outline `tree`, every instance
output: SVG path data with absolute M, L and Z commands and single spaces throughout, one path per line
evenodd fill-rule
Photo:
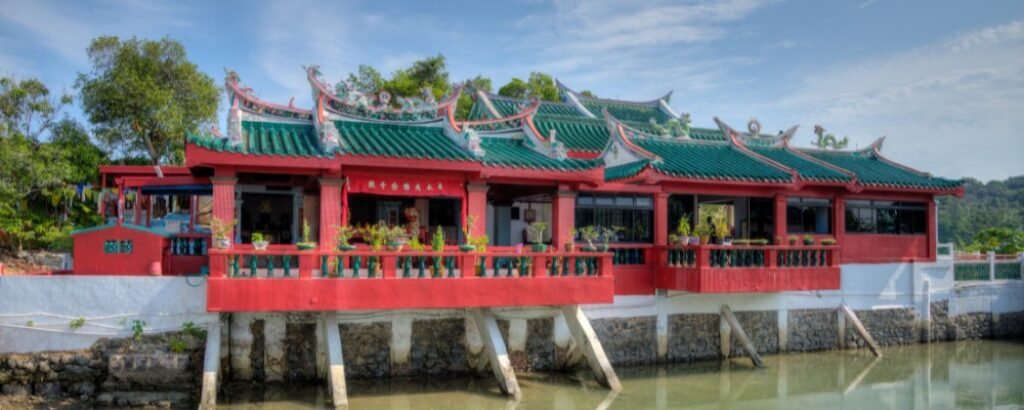
M 436 99 L 444 97 L 451 89 L 448 80 L 445 58 L 441 53 L 436 56 L 415 61 L 410 68 L 396 70 L 390 79 L 384 83 L 383 89 L 395 96 L 411 97 L 420 95 L 423 88 L 429 88 Z
M 528 86 L 526 82 L 518 78 L 512 78 L 510 81 L 499 89 L 498 94 L 502 96 L 521 99 L 526 97 Z
M 1024 176 L 1015 176 L 1002 181 L 997 180 L 984 183 L 972 178 L 965 178 L 964 183 L 965 193 L 963 198 L 949 197 L 937 197 L 939 242 L 952 242 L 962 247 L 970 243 L 982 229 L 991 227 L 1018 230 L 1024 229 Z
M 579 94 L 583 96 L 589 97 L 592 98 L 597 98 L 597 96 L 590 90 L 582 90 Z
M 199 71 L 196 65 L 188 60 L 184 46 L 177 41 L 167 38 L 155 41 L 132 38 L 122 42 L 117 36 L 103 36 L 93 40 L 87 51 L 93 66 L 90 73 L 80 73 L 75 87 L 80 90 L 83 108 L 89 119 L 96 127 L 95 132 L 102 141 L 127 155 L 139 152 L 145 153 L 153 164 L 181 161 L 186 133 L 197 131 L 201 125 L 212 123 L 216 118 L 219 90 L 211 77 Z
M 999 254 L 1015 254 L 1020 252 L 1024 252 L 1024 230 L 1004 228 L 988 228 L 982 230 L 975 235 L 972 242 L 965 250 L 970 251 L 986 252 L 993 251 Z
M 560 98 L 557 86 L 551 76 L 547 74 L 533 71 L 525 82 L 518 78 L 513 78 L 506 84 L 499 89 L 498 94 L 504 96 L 512 98 L 521 98 L 533 97 L 548 101 L 559 101 Z
M 40 134 L 48 131 L 62 108 L 72 102 L 71 96 L 64 94 L 59 99 L 51 98 L 49 88 L 37 79 L 28 79 L 19 81 L 10 77 L 1 77 L 0 82 L 0 130 L 5 129 L 19 132 L 24 136 L 32 140 L 37 140 Z
M 347 82 L 364 94 L 375 94 L 384 86 L 385 80 L 378 70 L 368 65 L 359 65 L 357 73 L 350 73 Z
M 469 114 L 474 103 L 473 95 L 465 90 L 464 90 L 458 101 L 456 109 L 455 118 L 458 120 L 464 120 L 468 119 Z M 491 92 L 492 86 L 491 79 L 478 74 L 477 76 L 472 79 L 468 80 L 468 83 L 476 89 L 486 92 Z

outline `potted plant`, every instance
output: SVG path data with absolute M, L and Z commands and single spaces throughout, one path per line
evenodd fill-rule
M 231 247 L 231 237 L 233 233 L 233 229 L 235 224 L 234 220 L 229 221 L 225 221 L 214 216 L 211 221 L 211 226 L 212 236 L 214 240 L 214 247 L 218 249 L 227 249 Z
M 459 246 L 459 250 L 463 252 L 470 252 L 476 250 L 474 243 L 476 239 L 472 234 L 476 219 L 476 215 L 468 215 L 466 219 L 466 224 L 463 228 L 463 232 L 465 239 L 465 243 Z
M 820 241 L 820 243 L 823 245 L 827 246 L 831 246 L 836 244 L 836 240 L 833 238 L 825 238 Z
M 266 241 L 263 234 L 258 232 L 256 232 L 251 234 L 251 242 L 255 250 L 260 251 L 265 251 L 269 245 L 269 241 Z
M 744 246 L 752 244 L 750 239 L 736 239 L 732 241 L 732 244 L 739 246 Z
M 795 246 L 797 243 L 799 239 L 798 237 L 794 235 L 790 235 L 788 238 L 788 242 L 790 246 Z
M 582 250 L 589 252 L 597 251 L 593 241 L 597 240 L 600 236 L 597 227 L 591 225 L 578 229 L 579 233 L 582 239 L 587 242 L 587 246 Z
M 723 245 L 731 245 L 731 238 L 729 238 L 730 232 L 730 228 L 727 222 L 724 214 L 717 216 L 717 220 L 714 226 L 715 230 L 714 235 L 720 240 Z
M 750 241 L 750 244 L 753 245 L 760 246 L 764 246 L 768 245 L 768 240 L 766 239 L 761 238 L 759 239 L 754 239 Z
M 336 235 L 338 246 L 337 244 L 338 251 L 351 251 L 357 248 L 349 243 L 350 239 L 357 233 L 358 229 L 347 225 L 337 227 L 337 235 Z
M 699 238 L 699 244 L 703 245 L 707 245 L 710 241 L 711 235 L 712 235 L 711 228 L 705 221 L 700 221 L 694 230 L 694 234 Z
M 812 236 L 808 234 L 803 237 L 803 244 L 808 246 L 813 245 L 814 245 L 815 241 L 815 240 Z
M 671 245 L 681 245 L 683 244 L 679 236 L 673 233 L 668 235 L 668 240 Z
M 775 236 L 774 240 L 774 244 L 780 246 L 784 244 L 783 239 L 781 236 Z
M 564 250 L 567 252 L 573 252 L 575 248 L 575 238 L 579 233 L 577 228 L 571 229 L 568 237 L 564 243 Z
M 437 226 L 431 242 L 431 247 L 432 251 L 439 253 L 443 252 L 445 244 L 444 234 L 440 226 Z M 431 271 L 433 277 L 439 277 L 445 274 L 443 265 L 441 262 L 442 258 L 440 255 L 434 257 Z
M 682 245 L 684 245 L 690 242 L 689 238 L 692 232 L 692 229 L 690 221 L 690 214 L 684 214 L 679 220 L 677 224 L 676 229 L 677 242 Z
M 532 251 L 537 252 L 543 252 L 546 250 L 546 246 L 543 242 L 543 235 L 547 228 L 547 223 L 537 221 L 529 224 L 527 227 L 528 237 L 532 245 Z
M 601 234 L 602 244 L 598 249 L 598 251 L 603 252 L 607 252 L 609 249 L 609 243 L 615 238 L 617 233 L 623 230 L 623 228 L 618 226 L 613 226 L 611 227 L 600 227 Z
M 425 263 L 425 257 L 421 256 L 415 256 L 417 272 L 418 272 L 418 277 L 423 278 L 425 275 L 426 268 Z M 411 252 L 420 252 L 424 251 L 425 247 L 419 240 L 418 238 L 414 237 L 409 241 L 408 247 Z
M 388 251 L 397 252 L 401 251 L 403 246 L 406 233 L 405 229 L 399 226 L 388 227 L 382 223 L 382 227 L 381 227 L 386 247 Z
M 303 235 L 303 240 L 297 243 L 296 245 L 299 250 L 311 250 L 316 248 L 317 244 L 315 241 L 310 241 L 310 228 L 307 220 L 304 219 L 302 231 Z

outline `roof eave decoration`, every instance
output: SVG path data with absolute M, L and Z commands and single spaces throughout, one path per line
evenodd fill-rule
M 256 97 L 252 89 L 241 84 L 240 76 L 234 70 L 227 70 L 225 78 L 225 89 L 228 95 L 230 107 L 228 111 L 227 134 L 226 138 L 235 144 L 243 145 L 244 138 L 242 134 L 241 123 L 248 120 L 281 122 L 307 124 L 313 119 L 312 111 L 294 107 L 294 98 L 290 101 L 288 106 L 268 102 Z
M 886 137 L 882 135 L 868 146 L 865 151 L 869 151 L 876 159 L 894 167 L 928 178 L 936 178 L 931 173 L 925 172 L 909 166 L 893 161 L 884 156 L 881 151 Z M 954 188 L 944 188 L 936 187 L 935 192 L 949 192 L 959 196 L 963 195 L 962 181 L 959 186 Z
M 501 116 L 499 112 L 491 100 L 487 93 L 479 89 L 475 89 L 475 94 L 477 98 L 477 103 L 482 103 L 492 118 L 500 118 Z
M 730 145 L 744 154 L 767 165 L 789 174 L 792 181 L 799 185 L 802 182 L 798 172 L 794 169 L 757 153 L 747 147 L 736 132 L 726 126 L 727 130 L 723 129 L 727 136 Z M 719 119 L 715 116 L 715 121 L 721 123 Z
M 386 91 L 381 91 L 375 95 L 367 95 L 342 79 L 332 90 L 331 84 L 323 80 L 318 65 L 306 66 L 307 78 L 311 85 L 314 100 L 317 106 L 317 115 L 325 121 L 329 120 L 328 114 L 333 114 L 343 119 L 361 121 L 373 121 L 412 124 L 432 123 L 442 121 L 446 114 L 446 111 L 455 105 L 461 93 L 462 85 L 457 86 L 450 95 L 441 101 L 435 102 L 431 90 L 423 88 L 421 97 L 396 97 L 400 107 L 395 109 L 392 105 L 392 96 Z
M 807 154 L 790 146 L 790 142 L 798 126 L 794 126 L 780 137 L 781 139 L 782 148 L 795 155 L 801 158 L 845 175 L 850 179 L 845 183 L 846 190 L 853 192 L 860 192 L 862 188 L 860 187 L 857 175 L 850 171 Z
M 751 118 L 748 122 L 748 131 L 744 133 L 734 129 L 717 116 L 713 118 L 718 127 L 726 136 L 733 135 L 742 140 L 745 144 L 754 141 L 758 143 L 766 143 L 770 146 L 779 146 L 788 134 L 791 139 L 792 134 L 796 132 L 798 125 L 794 125 L 784 132 L 775 137 L 769 136 L 765 136 L 761 134 L 761 125 L 757 118 Z
M 555 80 L 559 93 L 563 100 L 571 104 L 583 115 L 589 118 L 597 118 L 595 114 L 589 111 L 580 101 L 577 93 L 562 83 L 556 78 Z
M 639 131 L 627 127 L 604 110 L 603 114 L 608 128 L 610 137 L 604 148 L 598 157 L 604 161 L 606 167 L 612 167 L 644 161 L 648 163 L 645 167 L 649 167 L 655 163 L 659 163 L 662 161 L 661 157 L 642 148 L 633 143 L 630 139 L 629 133 L 635 133 L 639 134 Z

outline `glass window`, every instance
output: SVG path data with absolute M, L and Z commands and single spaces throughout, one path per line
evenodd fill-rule
M 880 201 L 860 200 L 851 200 L 846 202 L 847 206 L 846 213 L 846 230 L 850 233 L 908 234 L 927 234 L 927 210 L 925 203 L 913 202 Z
M 653 202 L 650 196 L 621 195 L 617 196 L 607 195 L 589 197 L 595 200 L 580 200 L 585 197 L 581 194 L 577 199 L 576 216 L 575 221 L 577 227 L 591 226 L 618 227 L 622 228 L 615 239 L 620 242 L 641 243 L 648 243 L 653 242 Z
M 787 231 L 790 233 L 802 233 L 825 234 L 831 233 L 832 214 L 831 201 L 826 198 L 806 198 L 795 197 L 787 199 Z

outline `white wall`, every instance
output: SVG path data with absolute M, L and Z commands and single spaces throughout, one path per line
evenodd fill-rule
M 82 349 L 87 348 L 101 337 L 126 337 L 132 334 L 130 327 L 134 319 L 146 322 L 145 333 L 179 330 L 187 320 L 199 325 L 215 322 L 219 315 L 206 312 L 206 287 L 201 278 L 165 277 L 85 276 L 0 276 L 0 353 Z M 69 322 L 78 317 L 86 318 L 85 325 L 75 331 L 69 327 Z M 190 286 L 185 280 L 189 280 L 198 287 Z

